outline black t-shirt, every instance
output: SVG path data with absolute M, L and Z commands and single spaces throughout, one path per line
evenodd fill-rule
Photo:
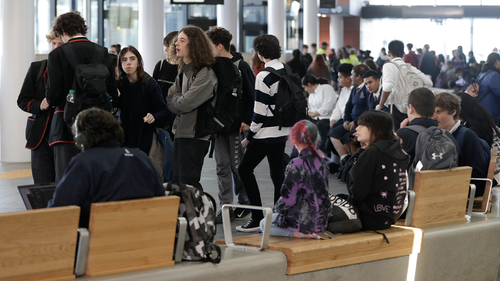
M 163 98 L 166 99 L 168 92 L 169 88 L 173 85 L 178 74 L 178 65 L 173 65 L 169 63 L 166 59 L 165 59 L 158 62 L 155 67 L 152 77 L 156 80 L 160 87 L 162 92 Z

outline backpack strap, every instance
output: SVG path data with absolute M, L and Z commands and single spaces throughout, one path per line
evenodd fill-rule
M 45 69 L 47 65 L 47 60 L 42 60 L 41 63 L 41 65 L 35 81 L 35 87 L 36 89 L 38 85 L 38 81 L 39 81 L 41 77 L 42 79 L 43 74 L 45 71 Z
M 419 134 L 427 129 L 423 126 L 419 125 L 411 125 L 404 128 L 407 128 L 417 133 L 418 134 Z
M 92 63 L 101 63 L 103 61 L 104 55 L 104 48 L 99 47 L 101 46 L 95 46 L 94 44 L 94 54 L 93 56 Z
M 74 69 L 77 65 L 80 64 L 80 61 L 77 54 L 75 49 L 73 45 L 71 44 L 64 44 L 60 46 L 64 52 L 66 57 Z
M 480 102 L 490 94 L 492 93 L 492 91 L 490 88 L 485 95 L 479 99 L 478 98 L 478 102 Z M 481 83 L 482 81 L 486 76 L 487 75 L 483 75 L 483 77 L 481 77 L 481 79 L 477 81 L 477 84 Z
M 161 60 L 159 71 L 160 72 L 161 72 L 163 64 L 166 59 L 162 59 L 164 60 Z

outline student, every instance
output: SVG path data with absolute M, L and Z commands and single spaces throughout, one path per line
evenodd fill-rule
M 47 101 L 50 106 L 54 108 L 54 114 L 51 123 L 51 128 L 49 136 L 49 143 L 53 147 L 54 152 L 56 175 L 56 181 L 60 180 L 64 172 L 72 157 L 78 153 L 74 141 L 70 126 L 64 120 L 64 108 L 66 103 L 67 95 L 73 86 L 75 75 L 75 70 L 63 51 L 63 46 L 49 53 L 48 60 L 48 82 Z M 64 43 L 70 44 L 74 47 L 75 51 L 83 63 L 90 63 L 93 58 L 95 50 L 99 48 L 103 48 L 104 57 L 102 62 L 108 69 L 110 79 L 107 79 L 106 84 L 107 92 L 114 101 L 118 97 L 115 78 L 115 68 L 112 62 L 112 55 L 109 55 L 107 49 L 89 41 L 85 36 L 87 31 L 87 27 L 84 20 L 77 11 L 73 11 L 60 15 L 54 22 L 53 30 L 56 36 L 60 37 Z
M 173 126 L 174 139 L 172 160 L 173 170 L 173 181 L 192 185 L 202 190 L 200 181 L 204 158 L 210 148 L 209 135 L 195 138 L 196 130 L 196 119 L 199 106 L 214 96 L 217 90 L 217 78 L 215 72 L 207 65 L 212 65 L 215 61 L 213 44 L 202 29 L 195 26 L 189 25 L 180 30 L 174 48 L 170 48 L 170 55 L 177 60 L 179 66 L 180 74 L 176 79 L 174 84 L 169 90 L 167 98 L 167 105 L 170 111 L 176 115 Z
M 289 61 L 287 63 L 291 68 L 293 73 L 296 73 L 302 78 L 306 75 L 306 71 L 307 69 L 304 64 L 301 60 L 301 55 L 300 51 L 301 50 L 295 49 L 292 54 L 293 58 Z
M 395 129 L 399 129 L 400 124 L 407 116 L 407 97 L 410 93 L 405 93 L 403 85 L 398 77 L 401 76 L 400 71 L 395 64 L 399 65 L 399 67 L 406 68 L 407 64 L 401 59 L 404 55 L 404 43 L 398 40 L 390 41 L 388 48 L 389 50 L 388 54 L 391 63 L 387 63 L 383 65 L 383 90 L 379 105 L 375 108 L 378 110 L 383 110 L 387 112 L 390 112 L 394 119 Z M 411 71 L 416 74 L 423 82 L 423 86 L 427 88 L 432 87 L 432 81 L 423 73 L 415 67 L 411 66 Z
M 289 129 L 289 127 L 283 127 L 280 129 L 276 123 L 271 108 L 275 107 L 275 98 L 280 78 L 276 75 L 262 69 L 256 77 L 255 86 L 255 100 L 253 117 L 249 132 L 242 143 L 246 150 L 239 168 L 239 173 L 251 204 L 255 206 L 262 206 L 259 189 L 254 172 L 255 167 L 266 157 L 268 158 L 269 167 L 274 189 L 274 202 L 276 202 L 280 196 L 280 191 L 284 178 L 284 170 L 283 157 Z M 281 54 L 281 49 L 278 39 L 272 35 L 265 34 L 257 36 L 253 42 L 253 46 L 259 57 L 265 63 L 265 67 L 271 67 L 283 74 L 285 74 L 284 64 L 279 61 Z M 262 211 L 252 210 L 252 215 L 250 220 L 245 225 L 236 227 L 236 230 L 244 232 L 253 232 L 259 230 L 259 223 L 263 216 Z
M 121 147 L 124 138 L 123 131 L 118 122 L 110 113 L 98 108 L 90 108 L 79 113 L 74 124 L 74 135 L 76 143 L 83 151 L 72 159 L 63 177 L 57 186 L 53 197 L 49 202 L 48 207 L 75 205 L 81 207 L 79 227 L 88 227 L 90 211 L 92 203 L 144 198 L 159 196 L 166 196 L 160 178 L 148 156 L 138 149 L 134 148 Z
M 397 132 L 398 137 L 402 140 L 402 145 L 405 152 L 410 155 L 411 159 L 410 164 L 411 166 L 415 157 L 416 143 L 419 134 L 417 132 L 405 127 L 409 126 L 418 125 L 427 128 L 434 126 L 434 127 L 438 127 L 438 122 L 431 117 L 433 117 L 436 105 L 435 96 L 431 90 L 422 87 L 414 90 L 410 93 L 408 101 L 408 117 L 401 123 L 400 128 Z M 447 132 L 448 137 L 455 142 L 458 152 L 458 145 L 453 137 Z
M 152 77 L 156 80 L 161 89 L 164 100 L 167 97 L 169 88 L 173 85 L 177 76 L 178 72 L 178 66 L 170 59 L 168 54 L 170 49 L 173 45 L 178 34 L 178 31 L 172 31 L 165 36 L 163 40 L 163 44 L 165 49 L 166 58 L 158 62 L 155 66 Z
M 255 77 L 249 65 L 243 59 L 241 53 L 229 52 L 229 48 L 232 37 L 231 33 L 225 29 L 220 27 L 214 27 L 206 33 L 214 45 L 216 56 L 229 58 L 238 68 L 242 77 L 242 97 L 237 105 L 239 119 L 234 121 L 229 132 L 217 134 L 215 141 L 215 150 L 214 155 L 217 166 L 217 172 L 219 192 L 219 199 L 220 205 L 229 204 L 233 204 L 233 182 L 234 184 L 234 190 L 239 204 L 248 205 L 249 201 L 244 187 L 238 172 L 238 165 L 241 161 L 243 154 L 243 149 L 241 145 L 242 136 L 249 128 L 252 119 L 254 103 L 255 81 Z M 230 211 L 230 219 L 246 217 L 250 214 L 250 210 L 246 209 L 237 208 Z M 222 213 L 220 209 L 216 217 L 216 223 L 222 223 Z
M 114 44 L 110 46 L 109 53 L 111 54 L 115 54 L 113 55 L 118 56 L 121 50 L 121 45 L 119 44 Z
M 367 103 L 368 101 L 368 109 L 375 109 L 375 108 L 380 100 L 380 97 L 382 92 L 382 88 L 380 82 L 380 77 L 378 73 L 374 70 L 369 70 L 363 74 L 363 80 L 365 85 L 367 89 L 370 94 Z
M 319 79 L 314 76 L 307 74 L 302 80 L 302 84 L 305 91 L 309 93 L 308 102 L 309 106 L 308 115 L 312 121 L 318 128 L 321 138 L 318 147 L 321 151 L 326 152 L 325 143 L 323 140 L 327 140 L 327 135 L 330 129 L 329 123 L 329 118 L 336 104 L 336 95 L 333 87 L 328 84 L 324 84 L 320 83 L 320 77 Z
M 393 132 L 393 122 L 391 117 L 388 113 L 372 110 L 363 113 L 359 119 L 355 135 L 362 146 L 350 159 L 355 162 L 350 171 L 351 182 L 348 188 L 353 204 L 358 208 L 363 230 L 376 230 L 389 228 L 402 213 L 406 194 L 406 170 L 411 157 L 403 151 L 399 140 Z
M 436 95 L 436 106 L 433 118 L 437 120 L 439 128 L 445 129 L 452 134 L 457 141 L 459 150 L 458 165 L 461 166 L 469 166 L 473 168 L 471 178 L 486 178 L 487 176 L 490 158 L 485 156 L 481 142 L 478 136 L 471 130 L 462 125 L 459 119 L 461 108 L 460 99 L 455 95 L 444 92 Z M 474 181 L 470 181 L 476 185 L 476 197 L 483 196 L 485 185 L 484 181 Z
M 119 74 L 120 78 L 118 87 L 121 94 L 118 100 L 118 107 L 120 110 L 120 114 L 119 118 L 124 132 L 124 145 L 128 147 L 139 148 L 145 153 L 149 155 L 152 145 L 153 139 L 156 139 L 156 128 L 163 128 L 168 122 L 171 117 L 161 93 L 160 87 L 144 70 L 142 57 L 138 50 L 132 46 L 127 46 L 121 50 L 118 60 L 120 61 Z
M 273 225 L 271 227 L 270 235 L 303 238 L 321 239 L 315 232 L 322 232 L 326 229 L 328 222 L 329 210 L 331 206 L 328 194 L 328 182 L 329 176 L 328 167 L 326 163 L 316 150 L 315 146 L 319 139 L 317 127 L 311 121 L 303 120 L 296 123 L 290 130 L 290 138 L 292 143 L 299 152 L 299 156 L 291 160 L 286 169 L 286 176 L 281 188 L 281 195 L 276 203 L 274 208 L 276 212 L 272 216 Z M 265 219 L 260 221 L 260 227 L 263 231 Z
M 54 153 L 53 149 L 49 144 L 50 123 L 53 112 L 53 108 L 48 105 L 46 95 L 47 75 L 47 60 L 32 62 L 22 86 L 17 102 L 20 109 L 24 111 L 32 114 L 28 119 L 26 130 L 26 148 L 31 150 L 31 166 L 33 179 L 35 184 L 47 183 L 55 181 L 55 172 Z M 51 46 L 51 51 L 63 44 L 62 39 L 56 36 L 52 29 L 46 37 Z
M 308 45 L 303 44 L 302 47 L 302 49 L 301 60 L 307 70 L 308 66 L 309 67 L 313 60 L 312 56 L 308 52 Z

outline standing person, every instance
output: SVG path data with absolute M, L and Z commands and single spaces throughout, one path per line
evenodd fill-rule
M 432 54 L 429 49 L 431 47 L 427 44 L 425 44 L 423 49 L 423 53 L 420 59 L 419 63 L 419 67 L 420 71 L 427 75 L 431 76 L 432 82 L 434 83 L 439 73 L 439 70 L 436 58 Z
M 119 44 L 114 44 L 110 46 L 109 53 L 118 56 L 121 50 L 121 45 Z
M 252 69 L 253 71 L 255 76 L 257 76 L 259 72 L 263 69 L 264 69 L 264 64 L 259 58 L 257 52 L 254 52 L 254 54 L 252 58 Z
M 467 93 L 476 98 L 486 109 L 490 113 L 494 120 L 496 125 L 500 127 L 500 109 L 498 105 L 500 104 L 500 55 L 497 53 L 491 53 L 487 58 L 487 62 L 483 66 L 477 80 L 477 89 L 472 85 L 467 88 Z
M 403 212 L 403 206 L 406 195 L 406 171 L 411 157 L 403 151 L 400 141 L 394 133 L 393 121 L 390 115 L 384 112 L 369 110 L 362 114 L 359 119 L 355 135 L 362 146 L 353 156 L 354 164 L 350 171 L 351 182 L 348 187 L 349 193 L 354 205 L 358 208 L 363 230 L 376 230 L 389 228 Z
M 144 70 L 142 57 L 138 50 L 133 46 L 129 46 L 122 49 L 118 59 L 120 63 L 119 72 L 120 79 L 118 88 L 121 94 L 118 100 L 118 107 L 120 110 L 119 118 L 124 132 L 124 145 L 128 147 L 138 148 L 151 157 L 151 149 L 156 140 L 156 128 L 161 128 L 165 127 L 171 118 L 171 114 L 168 110 L 158 85 Z M 158 163 L 158 171 L 163 179 L 163 163 Z M 168 159 L 163 161 L 169 161 Z
M 267 156 L 268 159 L 271 177 L 274 188 L 274 202 L 276 202 L 280 196 L 280 191 L 284 178 L 284 172 L 283 157 L 289 129 L 288 127 L 279 128 L 274 119 L 272 110 L 275 106 L 275 99 L 274 97 L 277 93 L 280 77 L 267 71 L 263 70 L 257 75 L 255 83 L 255 98 L 254 111 L 250 128 L 248 134 L 242 143 L 246 150 L 239 168 L 239 173 L 251 204 L 255 206 L 262 206 L 259 189 L 254 172 L 255 167 Z M 253 42 L 253 46 L 259 57 L 265 63 L 265 67 L 271 67 L 278 71 L 282 75 L 286 74 L 285 65 L 278 60 L 281 56 L 281 48 L 278 40 L 275 36 L 266 34 L 257 36 Z M 236 230 L 244 232 L 253 232 L 259 230 L 259 223 L 263 216 L 262 211 L 252 210 L 252 215 L 250 220 L 242 226 L 238 226 Z
M 307 74 L 315 76 L 319 78 L 320 77 L 325 79 L 329 82 L 327 83 L 330 84 L 331 78 L 330 70 L 329 69 L 328 65 L 327 65 L 323 55 L 316 55 L 313 61 L 307 70 Z
M 399 68 L 405 68 L 408 66 L 402 59 L 404 52 L 404 43 L 398 40 L 394 40 L 390 42 L 388 47 L 389 51 L 388 53 L 391 63 L 384 64 L 383 69 L 383 90 L 379 105 L 375 108 L 378 110 L 382 110 L 388 112 L 393 116 L 395 128 L 397 130 L 403 120 L 407 118 L 407 100 L 410 93 L 405 91 L 406 83 L 400 80 L 401 74 Z M 429 88 L 433 85 L 431 80 L 423 73 L 413 66 L 410 66 L 410 71 L 418 75 L 418 76 L 423 82 L 424 87 Z
M 312 56 L 308 52 L 308 45 L 304 45 L 306 44 L 302 45 L 302 53 L 301 58 L 302 62 L 304 65 L 306 69 L 307 69 L 312 62 L 313 60 Z
M 54 153 L 53 149 L 49 144 L 50 121 L 54 110 L 48 105 L 46 96 L 47 76 L 47 59 L 42 61 L 32 62 L 24 81 L 17 101 L 19 108 L 24 111 L 32 114 L 28 119 L 26 130 L 26 148 L 31 150 L 31 166 L 33 179 L 35 184 L 47 183 L 55 181 L 55 174 Z M 52 30 L 46 37 L 51 46 L 51 51 L 63 44 L 62 38 L 56 36 Z
M 300 50 L 296 49 L 292 52 L 293 58 L 289 61 L 287 63 L 290 67 L 291 68 L 293 73 L 297 73 L 302 79 L 306 74 L 306 68 L 300 58 L 301 56 Z
M 281 190 L 281 195 L 276 203 L 274 208 L 276 212 L 272 216 L 273 225 L 271 227 L 270 235 L 302 238 L 321 239 L 315 232 L 324 232 L 328 224 L 329 211 L 331 204 L 328 195 L 328 184 L 329 176 L 328 167 L 326 163 L 318 153 L 315 146 L 319 138 L 317 129 L 315 125 L 309 121 L 303 120 L 296 123 L 290 130 L 290 138 L 292 143 L 299 152 L 299 156 L 291 160 L 286 169 L 286 175 Z M 259 223 L 262 231 L 264 228 L 264 219 Z
M 418 68 L 419 59 L 417 55 L 413 50 L 412 52 L 413 44 L 411 43 L 409 43 L 405 46 L 407 46 L 408 52 L 404 57 L 404 61 L 407 63 L 410 63 L 413 67 Z
M 64 172 L 72 157 L 78 153 L 78 149 L 74 146 L 74 141 L 71 129 L 64 119 L 64 108 L 66 103 L 67 95 L 71 90 L 78 90 L 73 87 L 75 76 L 75 70 L 63 50 L 65 44 L 49 53 L 48 60 L 48 84 L 47 101 L 49 105 L 55 107 L 50 129 L 49 142 L 54 150 L 56 177 L 57 183 L 62 177 Z M 104 54 L 102 62 L 106 67 L 110 75 L 106 82 L 106 86 L 107 92 L 115 102 L 118 97 L 115 78 L 115 68 L 112 62 L 112 57 L 108 53 L 107 49 L 89 41 L 85 36 L 88 27 L 85 24 L 85 20 L 81 17 L 79 12 L 74 11 L 60 15 L 54 22 L 53 30 L 56 36 L 60 37 L 64 43 L 70 44 L 78 56 L 82 63 L 91 63 L 95 52 L 99 49 Z
M 229 204 L 233 204 L 233 189 L 239 204 L 246 205 L 250 203 L 244 187 L 239 175 L 238 170 L 243 154 L 243 149 L 241 145 L 242 136 L 249 128 L 252 119 L 254 103 L 255 81 L 255 77 L 249 65 L 243 59 L 241 53 L 229 52 L 229 48 L 232 37 L 231 33 L 226 29 L 219 27 L 213 27 L 207 34 L 214 46 L 216 56 L 229 58 L 238 68 L 242 77 L 242 97 L 237 105 L 239 119 L 234 121 L 229 132 L 221 133 L 217 134 L 215 141 L 215 147 L 214 156 L 216 161 L 219 193 L 218 193 L 220 205 Z M 248 209 L 235 208 L 230 210 L 230 219 L 246 217 L 251 213 Z M 222 213 L 220 209 L 215 218 L 216 223 L 222 223 Z
M 314 57 L 317 53 L 317 45 L 316 43 L 312 43 L 311 46 L 311 55 Z
M 202 190 L 200 181 L 204 158 L 210 148 L 209 135 L 196 137 L 196 124 L 198 108 L 216 94 L 218 81 L 215 73 L 211 68 L 205 67 L 215 63 L 214 48 L 212 43 L 203 30 L 195 26 L 189 25 L 180 30 L 175 45 L 175 49 L 170 50 L 170 55 L 176 57 L 180 72 L 173 85 L 169 90 L 167 98 L 167 105 L 171 112 L 177 115 L 173 125 L 174 140 L 172 161 L 173 169 L 173 181 L 192 185 Z
M 163 40 L 163 44 L 165 49 L 166 58 L 158 62 L 155 66 L 152 77 L 156 80 L 161 89 L 164 100 L 167 97 L 169 88 L 173 85 L 177 76 L 178 72 L 178 67 L 169 57 L 169 48 L 173 45 L 178 34 L 178 31 L 172 31 L 165 36 Z

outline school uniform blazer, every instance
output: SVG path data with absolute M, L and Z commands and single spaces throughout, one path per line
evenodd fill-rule
M 37 82 L 38 75 L 43 64 L 47 65 L 45 60 L 31 63 L 31 64 L 24 81 L 17 101 L 19 108 L 24 111 L 33 114 L 28 119 L 26 129 L 26 141 L 27 139 L 26 148 L 27 148 L 32 150 L 38 148 L 44 137 L 48 132 L 50 118 L 49 117 L 53 112 L 52 108 L 42 111 L 40 109 L 40 105 L 45 96 L 45 85 L 46 67 L 44 67 L 43 73 Z
M 64 107 L 66 100 L 66 96 L 73 85 L 75 70 L 68 60 L 62 48 L 56 48 L 48 55 L 48 85 L 47 100 L 50 105 L 54 107 L 54 115 L 51 124 L 51 128 L 49 138 L 49 144 L 64 143 L 74 143 L 73 136 L 71 132 L 71 128 L 64 122 Z M 91 42 L 85 37 L 76 37 L 69 40 L 66 44 L 74 44 L 75 49 L 81 63 L 91 63 L 94 53 L 95 48 L 104 48 Z M 107 90 L 115 102 L 117 98 L 117 91 L 115 79 L 115 69 L 110 56 L 106 48 L 102 63 L 108 68 L 110 75 L 107 84 Z

